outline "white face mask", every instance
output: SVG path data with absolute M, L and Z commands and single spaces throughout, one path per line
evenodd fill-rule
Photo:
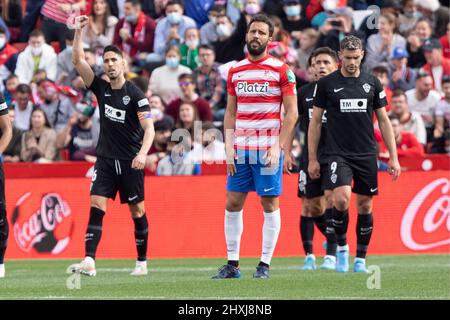
M 33 47 L 32 46 L 31 51 L 34 56 L 39 56 L 42 52 L 42 47 Z
M 199 40 L 197 39 L 193 39 L 191 40 L 186 40 L 186 44 L 189 48 L 193 49 L 197 48 L 199 44 Z
M 325 11 L 330 11 L 336 8 L 337 6 L 337 1 L 335 0 L 326 0 L 322 3 L 322 7 L 323 7 Z
M 5 47 L 6 42 L 6 38 L 4 37 L 0 37 L 0 49 L 3 49 L 4 45 Z

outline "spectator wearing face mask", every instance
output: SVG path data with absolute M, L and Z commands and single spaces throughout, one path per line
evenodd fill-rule
M 210 44 L 218 40 L 218 36 L 216 28 L 216 20 L 218 15 L 224 15 L 226 11 L 224 6 L 221 6 L 217 5 L 213 7 L 212 7 L 208 14 L 209 21 L 200 28 L 200 34 L 201 44 Z
M 408 66 L 415 69 L 421 68 L 426 62 L 426 61 L 422 47 L 425 41 L 432 37 L 432 27 L 429 21 L 424 18 L 420 18 L 417 22 L 414 28 L 411 32 L 407 38 L 407 50 L 409 55 L 408 62 Z
M 32 80 L 37 70 L 42 69 L 46 71 L 47 77 L 51 80 L 55 80 L 57 72 L 57 56 L 54 50 L 50 45 L 46 44 L 43 33 L 39 30 L 35 30 L 31 33 L 27 48 L 18 55 L 17 66 L 14 73 L 19 77 L 19 82 L 22 83 L 29 84 Z
M 446 29 L 450 19 L 450 10 L 448 4 L 445 6 L 439 3 L 439 0 L 415 0 L 415 3 L 423 16 L 431 22 L 433 33 L 433 37 L 438 38 L 446 34 Z
M 161 96 L 165 104 L 169 104 L 171 101 L 181 97 L 182 93 L 178 84 L 178 77 L 182 74 L 191 74 L 191 69 L 180 64 L 180 53 L 178 47 L 172 46 L 167 49 L 165 56 L 165 65 L 157 68 L 151 73 L 149 88 L 153 94 Z
M 217 28 L 218 40 L 212 44 L 216 53 L 216 61 L 220 63 L 226 63 L 235 60 L 241 60 L 245 57 L 244 53 L 245 39 L 247 24 L 245 16 L 241 16 L 234 31 L 233 30 L 233 25 L 230 18 L 226 15 L 219 15 L 216 20 Z
M 423 66 L 422 70 L 432 75 L 433 81 L 433 89 L 434 89 L 442 94 L 443 92 L 441 85 L 441 82 L 444 76 L 450 75 L 450 59 L 444 58 L 441 44 L 439 40 L 434 38 L 426 40 L 422 48 L 424 52 L 425 58 L 428 63 Z
M 283 10 L 285 14 L 282 19 L 283 28 L 290 33 L 292 37 L 298 38 L 295 33 L 298 33 L 303 30 L 309 27 L 310 25 L 309 21 L 301 16 L 302 11 L 302 6 L 300 0 L 283 0 Z
M 185 39 L 184 43 L 180 45 L 179 50 L 180 48 L 180 63 L 185 66 L 189 67 L 192 70 L 196 69 L 199 64 L 198 49 L 200 43 L 199 34 L 199 30 L 196 28 L 187 28 L 185 34 L 184 39 Z
M 181 1 L 177 0 L 171 0 L 166 3 L 165 11 L 166 17 L 160 20 L 157 24 L 155 32 L 154 51 L 155 55 L 150 55 L 147 59 L 151 61 L 163 60 L 165 50 L 170 46 L 177 46 L 184 41 L 184 35 L 187 28 L 195 28 L 196 24 L 194 20 L 187 16 L 183 15 L 184 7 Z
M 418 10 L 414 0 L 402 0 L 402 13 L 399 14 L 399 33 L 406 37 L 413 29 L 415 25 L 419 19 L 422 15 Z
M 156 25 L 153 19 L 145 15 L 141 8 L 140 0 L 126 0 L 124 6 L 125 17 L 119 20 L 115 28 L 115 31 L 113 43 L 117 46 L 122 49 L 122 51 L 132 58 L 136 57 L 140 53 L 151 53 L 153 50 L 155 31 Z

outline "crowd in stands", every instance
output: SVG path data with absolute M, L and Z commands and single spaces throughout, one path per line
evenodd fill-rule
M 360 37 L 365 45 L 363 69 L 376 75 L 384 86 L 388 100 L 388 109 L 400 156 L 415 156 L 430 153 L 450 154 L 450 29 L 448 0 L 184 0 L 2 0 L 0 24 L 0 89 L 6 99 L 14 129 L 12 142 L 2 156 L 5 162 L 31 161 L 40 163 L 64 160 L 82 160 L 95 162 L 95 146 L 98 139 L 99 117 L 96 98 L 86 87 L 72 64 L 72 45 L 77 16 L 84 13 L 90 17 L 90 22 L 84 33 L 86 59 L 96 75 L 108 80 L 102 69 L 102 50 L 109 44 L 117 45 L 124 53 L 127 66 L 125 77 L 144 91 L 150 102 L 156 135 L 147 159 L 147 168 L 161 175 L 198 174 L 198 160 L 217 161 L 225 159 L 222 136 L 215 129 L 221 129 L 226 105 L 226 82 L 228 69 L 237 61 L 246 57 L 245 35 L 248 22 L 256 13 L 266 13 L 276 25 L 268 53 L 287 63 L 295 73 L 299 88 L 313 79 L 312 70 L 308 63 L 309 54 L 317 47 L 327 46 L 338 51 L 340 39 L 350 34 Z M 175 147 L 177 154 L 194 160 L 191 165 L 179 166 L 170 156 Z M 182 143 L 171 139 L 176 129 L 184 129 L 192 138 Z M 304 133 L 297 131 L 294 151 L 297 157 L 304 146 Z M 388 156 L 375 123 L 375 135 L 379 142 L 380 158 Z M 202 120 L 199 129 L 195 131 L 195 123 Z

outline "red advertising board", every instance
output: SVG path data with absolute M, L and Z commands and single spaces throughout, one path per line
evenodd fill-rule
M 86 178 L 49 178 L 45 179 L 6 179 L 6 196 L 10 233 L 7 254 L 7 259 L 38 258 L 81 258 L 84 253 L 84 238 L 89 212 L 89 193 L 90 181 Z M 225 175 L 220 175 L 185 177 L 147 177 L 145 182 L 146 192 L 146 208 L 149 221 L 149 258 L 224 257 L 226 253 L 224 235 Z M 431 171 L 427 172 L 404 172 L 398 182 L 392 182 L 387 174 L 381 173 L 379 178 L 380 194 L 374 199 L 374 231 L 369 249 L 370 254 L 450 253 L 450 182 L 448 171 Z M 104 222 L 103 235 L 98 251 L 98 258 L 134 258 L 136 254 L 132 221 L 126 205 L 121 205 L 118 200 L 110 202 Z M 282 227 L 274 256 L 298 256 L 303 255 L 299 230 L 301 200 L 296 196 L 297 176 L 285 176 L 281 201 Z M 250 193 L 244 208 L 244 229 L 241 247 L 241 256 L 260 256 L 261 246 L 263 216 L 258 197 Z M 355 224 L 356 220 L 355 204 L 353 196 L 350 209 L 349 244 L 353 254 L 356 248 Z M 324 251 L 320 248 L 324 238 L 317 230 L 314 241 L 315 253 L 319 255 Z

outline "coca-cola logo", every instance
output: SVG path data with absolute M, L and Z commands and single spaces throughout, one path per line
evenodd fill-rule
M 431 249 L 437 247 L 450 244 L 450 195 L 449 197 L 450 181 L 446 178 L 440 178 L 430 183 L 419 192 L 415 196 L 408 206 L 403 217 L 401 225 L 401 238 L 405 246 L 410 249 L 418 251 Z M 432 234 L 439 234 L 440 228 L 446 228 L 446 232 L 442 232 L 446 238 L 436 239 Z M 419 233 L 423 234 L 419 238 Z M 417 228 L 418 225 L 422 228 Z
M 25 252 L 29 252 L 35 250 L 40 253 L 50 253 L 56 255 L 60 253 L 66 248 L 70 241 L 73 230 L 73 221 L 70 208 L 58 193 L 47 193 L 43 195 L 34 195 L 30 192 L 27 192 L 18 200 L 14 209 L 11 221 L 13 225 L 14 237 L 19 248 Z

